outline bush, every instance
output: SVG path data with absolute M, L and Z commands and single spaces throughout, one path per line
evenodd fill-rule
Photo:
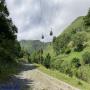
M 71 62 L 72 66 L 77 67 L 75 68 L 79 68 L 81 66 L 80 61 L 78 58 L 73 58 Z
M 79 52 L 83 50 L 84 46 L 80 44 L 78 45 L 74 48 L 74 51 Z
M 80 81 L 78 81 L 78 85 L 82 85 L 82 82 Z
M 51 57 L 49 53 L 46 55 L 46 57 L 44 61 L 44 65 L 46 68 L 50 68 L 51 62 Z
M 64 60 L 60 59 L 53 59 L 51 63 L 51 68 L 58 70 L 61 72 L 63 71 L 63 70 L 61 66 Z
M 70 54 L 71 53 L 71 49 L 67 48 L 65 51 L 65 54 Z
M 83 61 L 83 63 L 86 64 L 90 64 L 90 52 L 86 52 L 82 55 Z
M 78 69 L 76 77 L 87 82 L 90 82 L 90 75 L 89 70 L 90 72 L 90 68 L 87 64 L 87 66 L 82 66 Z
M 80 33 L 76 33 L 73 38 L 74 46 L 74 50 L 77 51 L 82 51 L 84 47 L 84 43 L 87 41 L 86 34 L 85 32 L 78 32 Z
M 70 76 L 71 78 L 73 76 L 73 72 L 72 72 L 71 68 L 67 68 L 66 70 L 66 74 Z

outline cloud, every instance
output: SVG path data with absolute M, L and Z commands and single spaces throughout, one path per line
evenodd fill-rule
M 52 39 L 49 35 L 49 34 L 51 27 L 53 28 L 54 36 L 58 36 L 73 20 L 79 16 L 85 15 L 87 13 L 88 9 L 90 6 L 90 0 L 65 0 L 67 1 L 63 0 L 6 0 L 8 8 L 10 12 L 10 15 L 13 20 L 13 21 L 18 28 L 19 33 L 18 34 L 18 40 L 25 39 L 30 39 L 37 40 L 35 39 L 41 40 L 41 35 L 44 34 L 45 36 L 45 41 L 51 41 Z

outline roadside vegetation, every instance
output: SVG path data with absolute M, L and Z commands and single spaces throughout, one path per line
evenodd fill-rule
M 10 76 L 14 73 L 16 72 L 16 67 L 18 66 L 17 62 L 18 64 L 18 58 L 20 57 L 20 53 L 21 49 L 19 42 L 17 41 L 17 37 L 16 35 L 17 31 L 17 27 L 13 24 L 12 20 L 9 16 L 9 13 L 6 5 L 5 0 L 0 0 L 0 81 L 1 81 L 8 78 L 8 76 Z

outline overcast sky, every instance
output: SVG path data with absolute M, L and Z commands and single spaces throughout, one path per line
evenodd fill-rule
M 18 40 L 23 40 L 21 39 L 30 40 L 41 40 L 41 36 L 43 33 L 45 37 L 45 41 L 49 41 L 52 40 L 52 37 L 49 36 L 49 33 L 52 27 L 53 33 L 54 31 L 54 36 L 58 36 L 73 20 L 80 16 L 85 15 L 86 15 L 87 12 L 90 6 L 90 0 L 6 0 L 8 9 L 9 9 L 10 15 L 10 16 L 13 20 L 14 24 L 18 27 Z

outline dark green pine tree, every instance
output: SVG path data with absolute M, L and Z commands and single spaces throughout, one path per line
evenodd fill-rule
M 46 68 L 50 68 L 51 61 L 51 57 L 49 53 L 46 55 L 46 57 L 44 61 L 44 65 Z

